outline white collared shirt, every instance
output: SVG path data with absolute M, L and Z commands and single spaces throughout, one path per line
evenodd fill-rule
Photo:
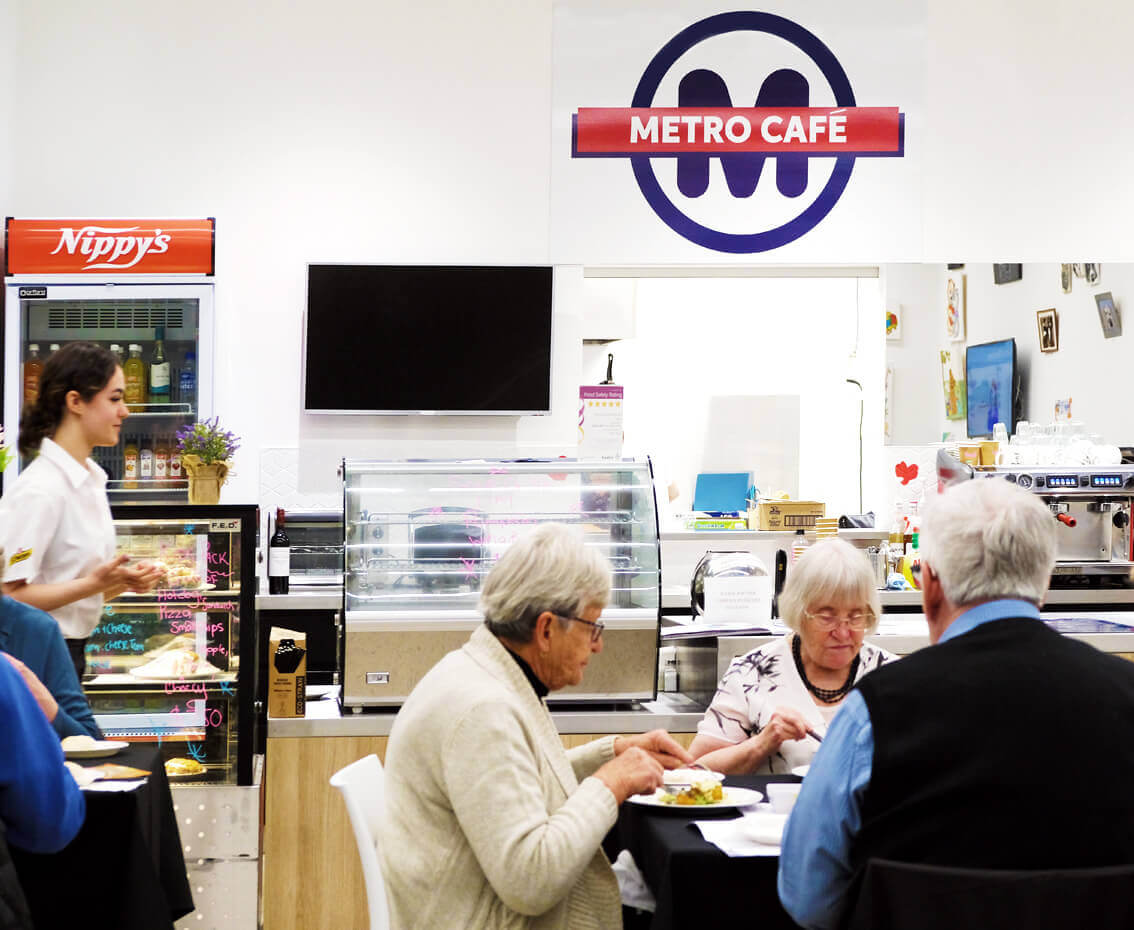
M 4 553 L 3 582 L 54 583 L 70 581 L 90 573 L 94 568 L 115 556 L 115 533 L 106 492 L 107 474 L 89 457 L 83 466 L 50 438 L 43 439 L 40 453 L 0 499 L 0 544 Z M 67 639 L 86 639 L 99 621 L 104 600 L 101 593 L 71 603 L 50 611 Z

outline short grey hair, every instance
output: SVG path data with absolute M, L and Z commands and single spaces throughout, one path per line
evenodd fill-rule
M 491 569 L 481 590 L 480 605 L 487 626 L 494 635 L 520 643 L 531 642 L 537 619 L 545 610 L 563 617 L 575 617 L 588 608 L 604 608 L 609 601 L 611 582 L 610 564 L 599 552 L 585 544 L 581 531 L 563 524 L 544 523 L 512 544 Z
M 869 609 L 873 618 L 867 629 L 874 630 L 879 622 L 881 607 L 875 572 L 864 552 L 842 539 L 830 538 L 820 540 L 805 550 L 791 569 L 779 600 L 781 619 L 791 629 L 799 633 L 805 615 L 810 609 L 842 601 L 857 601 Z
M 922 517 L 920 544 L 922 559 L 940 579 L 945 597 L 954 605 L 962 607 L 998 598 L 1018 598 L 1040 604 L 1049 585 L 1055 559 L 1057 521 L 1038 497 L 999 477 L 975 479 L 950 488 L 929 503 Z

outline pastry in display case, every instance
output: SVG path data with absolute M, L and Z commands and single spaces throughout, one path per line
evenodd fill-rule
M 255 506 L 120 505 L 113 508 L 118 550 L 136 563 L 158 563 L 165 571 L 154 590 L 146 593 L 123 593 L 105 605 L 102 619 L 86 644 L 87 674 L 82 683 L 106 738 L 160 743 L 169 778 L 204 785 L 248 785 L 252 783 L 252 675 L 241 676 L 241 658 L 248 655 L 247 668 L 254 670 L 254 552 L 257 517 Z
M 343 704 L 354 709 L 400 705 L 420 678 L 447 652 L 460 647 L 483 619 L 477 607 L 483 578 L 507 547 L 535 523 L 560 522 L 578 526 L 586 541 L 607 557 L 612 569 L 611 601 L 604 612 L 603 650 L 591 659 L 583 684 L 558 691 L 548 699 L 559 702 L 624 702 L 655 697 L 660 602 L 660 565 L 658 521 L 651 465 L 645 458 L 608 461 L 557 459 L 544 460 L 344 461 L 344 615 L 342 653 Z

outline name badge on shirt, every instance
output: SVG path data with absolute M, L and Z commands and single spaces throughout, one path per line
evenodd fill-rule
M 25 561 L 31 557 L 33 553 L 32 548 L 18 549 L 9 559 L 9 566 L 13 566 Z

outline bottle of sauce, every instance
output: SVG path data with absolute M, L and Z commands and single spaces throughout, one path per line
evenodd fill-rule
M 143 481 L 148 481 L 154 479 L 154 455 L 153 448 L 144 444 L 149 440 L 143 439 L 143 445 L 139 452 L 139 478 Z
M 43 366 L 43 362 L 40 357 L 38 344 L 33 343 L 28 346 L 28 356 L 24 364 L 23 384 L 24 404 L 34 404 L 38 396 L 38 388 Z
M 125 385 L 124 400 L 129 405 L 141 405 L 145 403 L 146 389 L 146 377 L 145 364 L 141 357 L 141 346 L 137 344 L 129 344 L 129 357 L 123 366 Z
M 196 391 L 195 352 L 190 351 L 186 353 L 183 366 L 179 373 L 178 386 L 178 399 L 180 403 L 187 404 L 191 406 L 195 405 Z
M 269 594 L 287 594 L 289 589 L 290 561 L 290 541 L 285 530 L 285 511 L 279 507 L 276 512 L 276 529 L 270 540 L 268 558 Z
M 165 480 L 168 476 L 168 471 L 170 455 L 167 443 L 165 437 L 158 437 L 155 442 L 154 455 L 154 479 Z
M 139 473 L 139 450 L 134 438 L 128 438 L 124 450 L 124 486 L 127 488 L 137 488 L 137 481 Z
M 182 477 L 182 465 L 181 452 L 177 445 L 176 441 L 171 441 L 170 445 L 169 454 L 168 477 L 176 479 Z
M 154 353 L 149 372 L 149 394 L 151 403 L 168 403 L 170 399 L 170 366 L 164 352 L 164 328 L 158 326 L 155 330 L 155 342 Z

